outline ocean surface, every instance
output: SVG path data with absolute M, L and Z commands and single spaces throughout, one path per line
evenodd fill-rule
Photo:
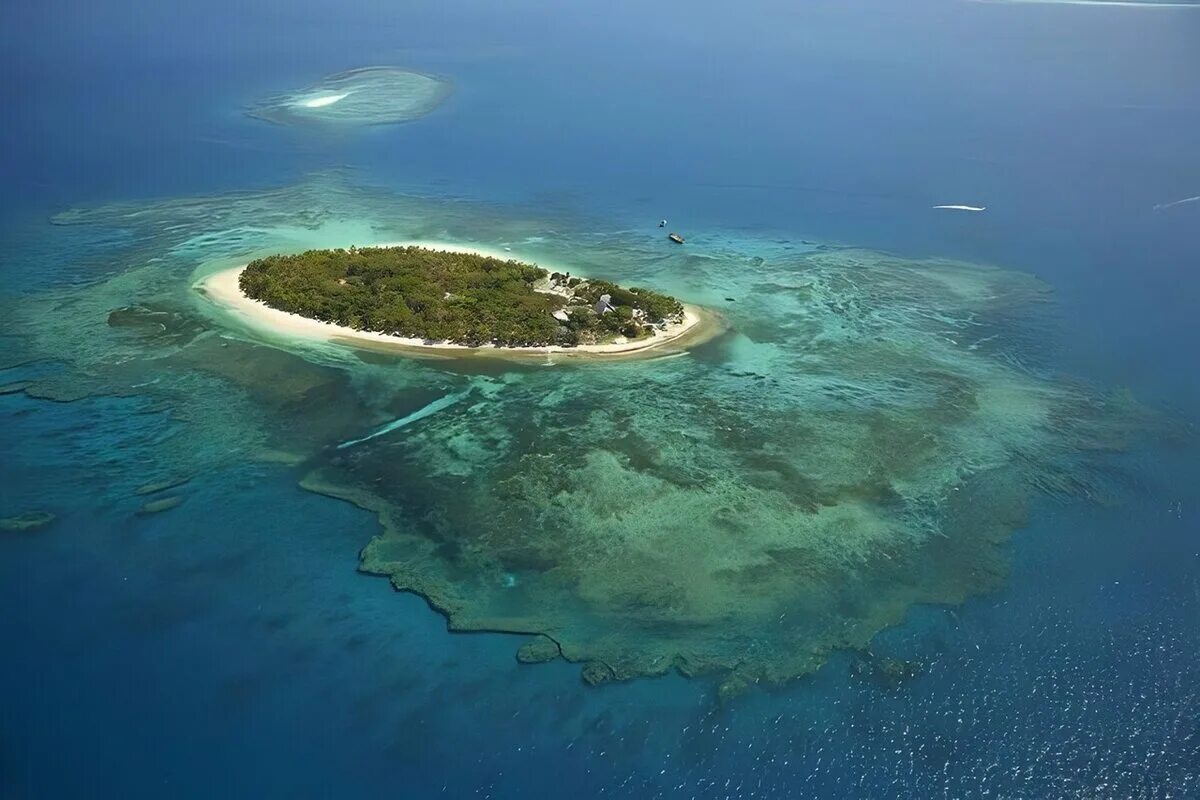
M 950 1 L 703 4 L 418 2 L 86 4 L 53 1 L 0 7 L 0 278 L 0 518 L 49 511 L 49 525 L 0 532 L 0 798 L 217 797 L 1200 798 L 1200 450 L 1197 443 L 1200 280 L 1200 6 Z M 729 331 L 681 359 L 601 365 L 417 361 L 273 339 L 246 330 L 191 289 L 199 277 L 265 252 L 410 239 L 463 241 L 663 290 L 722 311 Z M 274 124 L 246 113 L 261 102 L 370 66 L 397 66 L 449 80 L 445 102 L 400 125 Z M 448 628 L 558 632 L 571 659 L 520 665 L 513 656 L 528 636 Z M 855 513 L 809 530 L 802 570 L 786 572 L 777 542 L 822 508 Z M 545 580 L 544 558 L 560 535 L 583 543 L 562 554 L 590 595 Z M 655 594 L 648 573 L 677 583 L 703 574 L 704 593 Z M 602 659 L 623 679 L 585 686 L 580 663 Z M 486 583 L 485 557 L 503 552 L 504 584 Z M 448 606 L 449 618 L 361 565 Z M 682 249 L 661 240 L 660 218 L 689 239 Z M 892 682 L 878 665 L 904 663 L 913 673 Z

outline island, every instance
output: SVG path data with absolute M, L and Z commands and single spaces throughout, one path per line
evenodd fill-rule
M 312 250 L 261 257 L 244 266 L 212 275 L 199 286 L 211 299 L 279 332 L 416 348 L 491 350 L 529 353 L 566 352 L 625 354 L 644 351 L 695 332 L 705 314 L 669 296 L 646 288 L 626 288 L 609 281 L 573 275 L 475 249 L 430 247 L 414 244 Z

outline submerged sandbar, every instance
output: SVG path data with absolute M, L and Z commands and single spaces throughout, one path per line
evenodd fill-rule
M 205 296 L 254 327 L 285 336 L 330 341 L 354 346 L 419 353 L 512 355 L 577 354 L 595 356 L 625 356 L 661 350 L 665 345 L 696 344 L 720 330 L 714 314 L 647 289 L 625 289 L 610 283 L 552 271 L 477 248 L 419 242 L 357 249 L 312 251 L 294 256 L 273 256 L 209 275 L 196 286 Z M 395 269 L 398 258 L 406 266 Z
M 330 75 L 309 86 L 281 93 L 263 99 L 247 110 L 250 115 L 273 123 L 291 125 L 318 124 L 355 126 L 403 123 L 417 119 L 431 112 L 443 103 L 452 91 L 452 83 L 444 77 L 395 67 L 381 66 L 354 69 Z

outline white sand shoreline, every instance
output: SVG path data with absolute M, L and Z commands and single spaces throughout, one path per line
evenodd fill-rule
M 273 308 L 244 294 L 239 286 L 239 278 L 246 264 L 207 275 L 193 287 L 222 309 L 254 328 L 295 338 L 364 346 L 376 349 L 387 347 L 410 352 L 423 352 L 453 355 L 485 354 L 524 356 L 585 354 L 595 356 L 624 356 L 658 349 L 669 343 L 677 342 L 689 334 L 698 334 L 709 316 L 699 307 L 684 304 L 684 317 L 681 322 L 668 324 L 665 330 L 657 331 L 651 337 L 627 342 L 573 346 L 501 347 L 490 345 L 475 347 L 443 341 L 436 342 L 356 329 L 310 318 Z M 510 253 L 432 241 L 407 241 L 370 246 L 416 246 L 509 259 L 517 258 Z

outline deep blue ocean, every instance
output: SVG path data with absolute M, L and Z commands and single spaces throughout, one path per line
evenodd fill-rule
M 665 217 L 695 233 L 712 228 L 859 245 L 917 257 L 944 256 L 1032 272 L 1056 287 L 1060 367 L 1091 382 L 1121 388 L 1189 425 L 1200 417 L 1200 202 L 1172 204 L 1200 194 L 1200 9 L 933 0 L 710 3 L 389 2 L 48 2 L 0 6 L 0 271 L 9 296 L 51 288 L 72 265 L 42 266 L 43 244 L 66 234 L 47 220 L 64 209 L 284 186 L 318 170 L 343 166 L 374 187 L 603 220 L 615 229 Z M 1200 798 L 1200 462 L 1194 441 L 1133 449 L 1123 457 L 1138 483 L 1117 503 L 1090 505 L 1043 498 L 1009 546 L 1013 567 L 1007 588 L 952 609 L 918 608 L 879 641 L 926 668 L 898 692 L 853 679 L 841 655 L 812 676 L 719 705 L 712 683 L 672 676 L 587 689 L 573 664 L 517 665 L 511 636 L 451 633 L 424 601 L 356 571 L 357 553 L 377 525 L 371 513 L 302 490 L 288 467 L 256 462 L 194 477 L 179 508 L 140 517 L 117 476 L 132 463 L 146 464 L 183 421 L 133 395 L 54 402 L 17 392 L 0 396 L 0 516 L 49 507 L 58 519 L 38 533 L 0 533 L 0 798 L 475 797 Z M 347 68 L 387 63 L 451 77 L 456 89 L 444 107 L 410 124 L 335 131 L 270 125 L 243 113 L 258 98 Z M 931 210 L 938 203 L 988 206 L 985 214 Z

